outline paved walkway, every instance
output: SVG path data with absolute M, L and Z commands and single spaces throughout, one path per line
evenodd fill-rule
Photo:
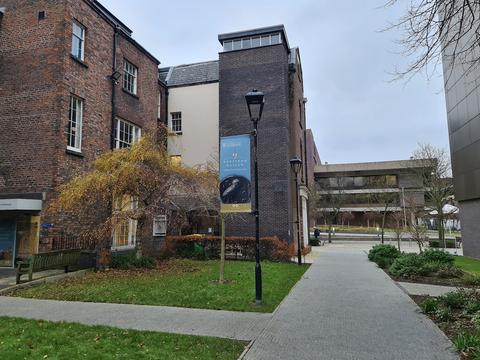
M 271 318 L 272 314 L 250 313 L 180 308 L 161 306 L 153 306 L 118 304 L 71 302 L 40 300 L 6 297 L 0 297 L 0 316 L 6 316 L 57 321 L 75 322 L 87 325 L 104 325 L 128 329 L 145 330 L 217 337 L 248 341 L 257 337 Z
M 451 349 L 452 345 L 442 332 L 426 317 L 420 313 L 414 303 L 384 272 L 368 261 L 363 250 L 334 246 L 326 246 L 320 250 L 322 253 L 285 301 L 278 309 L 264 331 L 246 354 L 244 359 L 253 360 L 285 359 L 322 360 L 451 360 L 459 358 Z
M 461 288 L 456 287 L 436 285 L 405 282 L 398 282 L 397 284 L 402 288 L 409 294 L 414 295 L 427 295 L 435 297 L 441 296 L 447 293 L 457 290 Z
M 458 359 L 449 340 L 427 317 L 420 313 L 414 302 L 384 272 L 368 261 L 364 249 L 346 244 L 334 244 L 314 249 L 320 255 L 291 293 L 273 314 L 247 313 L 154 306 L 67 302 L 0 297 L 0 316 L 16 316 L 25 318 L 75 322 L 91 325 L 107 325 L 122 328 L 211 336 L 243 340 L 254 340 L 253 345 L 244 356 L 244 360 L 292 360 L 451 360 Z

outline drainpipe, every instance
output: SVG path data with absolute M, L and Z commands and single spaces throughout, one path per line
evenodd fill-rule
M 309 160 L 307 156 L 308 151 L 307 150 L 307 138 L 306 134 L 307 130 L 306 121 L 306 108 L 307 98 L 303 98 L 303 109 L 304 119 L 303 123 L 304 127 L 304 148 L 305 170 L 305 175 L 306 187 L 309 188 L 309 175 L 308 170 L 309 172 L 308 164 Z M 308 238 L 307 246 L 310 240 L 310 225 L 311 227 L 310 218 L 310 195 L 307 201 L 307 212 L 306 216 L 307 228 L 307 240 Z M 311 185 L 314 186 L 314 184 Z
M 115 74 L 117 70 L 117 53 L 116 55 L 117 47 L 117 41 L 119 29 L 116 25 L 114 29 L 113 41 L 113 45 L 112 68 L 112 74 L 111 79 L 112 83 L 111 100 L 111 105 L 112 109 L 111 114 L 112 114 L 111 119 L 111 149 L 115 149 L 115 133 L 116 111 L 116 86 L 118 81 L 113 78 L 113 74 Z

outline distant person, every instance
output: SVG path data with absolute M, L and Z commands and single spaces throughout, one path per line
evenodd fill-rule
M 317 241 L 319 240 L 320 234 L 320 230 L 317 228 L 315 228 L 314 232 L 314 236 Z

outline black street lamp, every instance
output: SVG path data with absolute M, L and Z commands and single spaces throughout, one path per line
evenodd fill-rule
M 302 265 L 301 258 L 301 250 L 300 229 L 299 208 L 299 204 L 298 181 L 298 174 L 301 170 L 302 166 L 302 160 L 297 156 L 290 161 L 291 168 L 295 175 L 296 205 L 296 216 L 297 238 L 297 247 L 298 265 Z
M 262 116 L 264 104 L 264 94 L 254 89 L 251 92 L 247 93 L 245 97 L 248 108 L 250 119 L 253 123 L 254 130 L 252 134 L 254 139 L 253 151 L 254 153 L 254 173 L 255 195 L 254 209 L 252 213 L 255 217 L 255 235 L 256 239 L 255 246 L 255 259 L 256 261 L 255 270 L 256 305 L 260 305 L 262 302 L 262 279 L 260 259 L 260 248 L 259 225 L 259 210 L 258 203 L 259 205 L 258 182 L 258 169 L 257 146 L 258 124 Z

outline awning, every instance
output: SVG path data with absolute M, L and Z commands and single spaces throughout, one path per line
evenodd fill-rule
M 43 197 L 41 193 L 29 193 L 27 194 L 0 194 L 0 211 L 41 211 L 42 209 Z

